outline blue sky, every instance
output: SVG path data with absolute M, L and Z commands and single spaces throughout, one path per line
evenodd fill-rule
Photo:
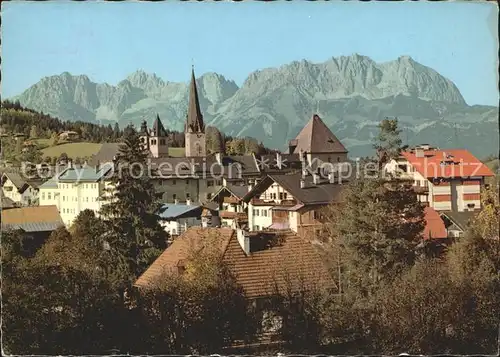
M 249 73 L 258 69 L 277 66 L 305 58 L 314 62 L 322 62 L 333 56 L 357 53 L 368 56 L 378 62 L 392 60 L 402 55 L 409 55 L 419 62 L 433 68 L 457 84 L 468 104 L 483 104 L 498 105 L 497 74 L 497 4 L 449 2 L 439 3 L 334 2 L 218 3 L 148 3 L 126 2 L 118 3 L 53 1 L 49 2 L 10 2 L 2 4 L 2 97 L 17 95 L 43 77 L 68 71 L 73 74 L 86 74 L 94 81 L 115 84 L 137 69 L 153 72 L 167 81 L 188 81 L 192 61 L 198 75 L 211 71 L 217 72 L 241 85 Z

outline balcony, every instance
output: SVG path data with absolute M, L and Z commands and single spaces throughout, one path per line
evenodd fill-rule
M 257 206 L 293 206 L 297 204 L 297 201 L 293 199 L 282 200 L 276 199 L 277 200 L 271 199 L 266 199 L 266 200 L 254 198 L 250 201 L 252 205 Z
M 236 219 L 239 221 L 248 221 L 248 217 L 246 213 L 242 212 L 223 211 L 219 211 L 219 214 L 220 218 L 227 219 Z

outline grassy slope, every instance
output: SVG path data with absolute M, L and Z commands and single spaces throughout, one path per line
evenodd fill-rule
M 77 143 L 68 143 L 46 148 L 42 150 L 44 156 L 48 156 L 52 157 L 56 156 L 59 157 L 62 153 L 66 153 L 70 158 L 74 158 L 78 157 L 82 158 L 85 157 L 89 157 L 97 153 L 103 144 L 93 143 L 79 142 Z

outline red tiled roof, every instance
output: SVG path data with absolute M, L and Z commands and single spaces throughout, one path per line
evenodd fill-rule
M 424 213 L 425 225 L 423 236 L 425 240 L 431 239 L 440 239 L 447 238 L 447 232 L 443 221 L 437 211 L 430 207 L 425 207 Z
M 217 244 L 220 248 L 222 253 L 225 250 L 229 240 L 235 231 L 229 228 L 213 228 L 191 227 L 178 237 L 172 243 L 152 264 L 137 280 L 134 285 L 138 287 L 146 287 L 154 285 L 156 279 L 166 273 L 176 273 L 179 261 L 185 260 L 193 253 L 199 251 L 208 245 Z
M 424 151 L 424 157 L 416 157 L 415 152 L 405 151 L 402 154 L 415 169 L 426 178 L 444 178 L 473 177 L 494 176 L 493 172 L 485 165 L 468 151 L 463 149 L 448 149 L 446 150 L 428 150 Z M 450 164 L 441 165 L 441 161 L 448 161 Z
M 134 286 L 146 288 L 153 286 L 156 279 L 166 272 L 176 272 L 179 261 L 188 258 L 191 247 L 195 246 L 200 247 L 201 243 L 210 244 L 215 236 L 222 236 L 221 245 L 221 254 L 243 289 L 247 298 L 253 298 L 270 295 L 276 292 L 276 288 L 282 290 L 290 288 L 297 289 L 302 287 L 311 288 L 318 283 L 321 288 L 331 288 L 336 286 L 320 256 L 311 243 L 291 232 L 280 233 L 277 238 L 278 243 L 264 249 L 254 251 L 246 255 L 239 244 L 236 231 L 228 228 L 207 228 L 203 229 L 192 227 L 174 241 L 146 271 L 136 282 Z M 260 238 L 258 234 L 252 234 L 249 239 L 256 240 Z

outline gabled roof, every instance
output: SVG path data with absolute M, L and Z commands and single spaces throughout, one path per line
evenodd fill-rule
M 292 284 L 304 284 L 305 289 L 319 283 L 323 288 L 331 288 L 335 285 L 324 263 L 312 243 L 305 240 L 291 232 L 276 233 L 271 245 L 266 245 L 255 251 L 251 251 L 248 255 L 244 253 L 238 241 L 236 230 L 225 228 L 207 228 L 191 227 L 174 241 L 139 278 L 134 285 L 142 288 L 155 287 L 155 280 L 167 273 L 177 273 L 179 264 L 189 258 L 191 252 L 200 250 L 214 245 L 235 276 L 238 284 L 242 287 L 247 298 L 254 298 L 273 295 L 276 288 L 282 290 L 289 287 L 293 289 L 303 287 Z M 250 247 L 254 244 L 266 243 L 260 233 L 250 235 Z M 293 286 L 288 286 L 289 282 Z
M 317 114 L 314 114 L 310 121 L 306 125 L 297 136 L 295 140 L 297 140 L 297 145 L 293 153 L 299 153 L 301 150 L 310 153 L 347 153 L 348 151 L 340 141 L 325 124 Z
M 52 231 L 64 225 L 57 208 L 54 204 L 50 206 L 38 206 L 15 208 L 7 210 L 2 210 L 1 214 L 2 222 L 1 221 L 2 230 L 6 230 L 13 229 L 11 230 L 21 229 L 26 232 L 35 232 Z
M 494 176 L 494 174 L 488 167 L 475 157 L 467 150 L 463 149 L 449 149 L 443 150 L 434 149 L 423 151 L 423 157 L 417 157 L 415 151 L 406 151 L 402 152 L 402 156 L 424 177 L 429 179 L 434 178 L 450 178 L 485 177 Z
M 159 137 L 163 137 L 167 136 L 166 130 L 165 129 L 158 114 L 157 115 L 153 124 L 153 130 L 152 135 L 155 136 Z
M 161 219 L 174 219 L 181 218 L 184 216 L 190 216 L 188 217 L 197 216 L 201 216 L 202 207 L 199 205 L 172 204 L 171 204 L 165 204 L 161 207 L 164 209 L 160 215 Z
M 230 184 L 220 188 L 217 192 L 213 194 L 211 201 L 212 199 L 212 201 L 223 192 L 227 192 L 231 195 L 240 200 L 245 196 L 248 191 L 248 187 L 244 185 L 230 185 Z
M 6 172 L 3 174 L 2 181 L 2 186 L 7 178 L 8 178 L 18 190 L 20 190 L 25 186 L 27 182 L 17 173 L 10 172 Z
M 201 112 L 198 95 L 195 76 L 193 68 L 192 70 L 191 81 L 190 83 L 189 100 L 187 118 L 185 130 L 187 132 L 189 128 L 194 132 L 204 132 L 205 128 L 203 120 L 203 116 Z
M 447 233 L 445 225 L 438 212 L 433 209 L 434 208 L 429 207 L 425 207 L 424 212 L 425 225 L 423 235 L 424 239 L 428 240 L 429 239 L 442 239 L 447 238 Z
M 304 177 L 305 187 L 301 189 L 300 184 L 302 173 L 292 173 L 294 174 L 269 175 L 258 183 L 251 191 L 247 193 L 243 199 L 245 202 L 249 202 L 253 198 L 261 194 L 275 182 L 289 193 L 298 201 L 305 205 L 318 204 L 328 204 L 334 202 L 340 201 L 343 186 L 337 183 L 321 182 L 317 184 L 313 184 L 313 178 L 310 176 Z

